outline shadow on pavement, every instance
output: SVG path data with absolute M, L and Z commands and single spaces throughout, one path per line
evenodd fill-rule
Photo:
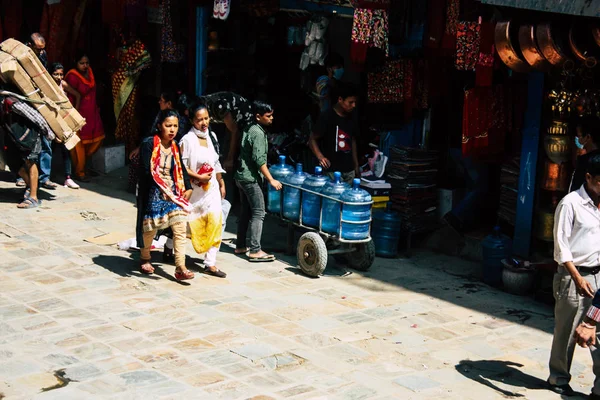
M 510 361 L 492 360 L 481 360 L 475 361 L 467 360 L 463 360 L 455 366 L 457 372 L 468 378 L 494 390 L 506 397 L 524 398 L 525 395 L 509 390 L 506 386 L 531 390 L 549 390 L 546 381 L 541 379 L 527 374 L 518 369 L 524 365 Z M 579 392 L 575 392 L 574 396 L 568 397 L 563 396 L 563 398 L 575 399 L 582 398 L 587 398 L 587 395 Z
M 161 278 L 169 280 L 180 284 L 184 286 L 190 285 L 191 283 L 179 281 L 171 274 L 166 271 L 165 267 L 174 273 L 176 267 L 169 265 L 165 265 L 156 260 L 162 257 L 162 253 L 152 252 L 152 263 L 155 269 L 155 273 L 150 275 L 144 274 L 140 272 L 138 267 L 139 263 L 139 259 L 132 256 L 134 255 L 130 253 L 130 258 L 108 255 L 100 255 L 93 258 L 95 264 L 102 267 L 111 272 L 123 277 L 137 277 L 142 279 L 157 280 Z M 191 269 L 196 273 L 198 273 L 196 268 Z

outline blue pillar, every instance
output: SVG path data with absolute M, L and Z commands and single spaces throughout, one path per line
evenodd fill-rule
M 208 19 L 207 7 L 196 7 L 196 29 L 195 42 L 196 46 L 195 79 L 195 91 L 198 96 L 203 94 L 206 87 L 204 72 L 206 68 L 207 61 Z
M 517 203 L 515 232 L 513 240 L 513 251 L 517 256 L 526 257 L 530 255 L 534 201 L 536 189 L 536 176 L 538 156 L 542 110 L 544 87 L 544 73 L 536 72 L 529 74 L 528 85 L 528 102 L 522 134 L 522 144 L 518 196 Z

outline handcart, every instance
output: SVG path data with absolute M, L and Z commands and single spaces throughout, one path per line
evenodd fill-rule
M 300 190 L 300 208 L 298 221 L 293 221 L 284 217 L 283 188 L 280 195 L 280 212 L 271 214 L 277 216 L 283 221 L 288 223 L 287 244 L 287 254 L 294 254 L 295 227 L 299 227 L 309 231 L 301 235 L 296 245 L 296 253 L 299 266 L 306 275 L 313 277 L 317 277 L 323 274 L 327 264 L 329 255 L 333 256 L 335 260 L 357 270 L 366 271 L 371 267 L 375 259 L 375 247 L 370 234 L 370 221 L 348 221 L 342 219 L 343 206 L 357 206 L 372 205 L 374 202 L 347 202 L 292 184 L 281 182 L 283 186 Z M 321 228 L 323 215 L 322 210 L 323 199 L 328 199 L 340 203 L 340 219 L 339 236 L 323 232 Z M 320 198 L 319 217 L 318 228 L 307 226 L 302 223 L 302 204 L 304 192 L 316 195 Z M 362 224 L 369 222 L 369 230 L 367 238 L 359 240 L 342 239 L 342 224 Z

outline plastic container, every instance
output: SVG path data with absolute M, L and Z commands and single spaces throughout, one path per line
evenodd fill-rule
M 353 240 L 360 240 L 368 238 L 369 234 L 369 229 L 371 221 L 371 208 L 372 204 L 364 205 L 344 205 L 342 207 L 342 228 L 341 235 L 342 239 Z M 372 202 L 372 197 L 368 192 L 360 188 L 360 179 L 356 178 L 353 181 L 352 188 L 348 189 L 342 193 L 340 199 L 345 202 Z
M 278 164 L 272 166 L 269 170 L 274 179 L 285 182 L 288 176 L 292 174 L 294 170 L 292 166 L 285 163 L 286 156 L 280 155 Z M 281 210 L 281 192 L 276 190 L 269 184 L 267 184 L 267 211 L 272 212 L 279 213 Z
M 392 203 L 388 202 L 385 210 L 380 210 L 373 212 L 372 238 L 375 245 L 376 256 L 393 258 L 397 257 L 398 249 L 398 245 L 400 238 L 400 231 L 401 219 L 398 213 L 391 210 Z
M 299 220 L 300 211 L 301 205 L 301 190 L 285 186 L 283 187 L 283 216 L 288 219 L 298 223 Z M 288 176 L 285 182 L 294 185 L 301 187 L 308 175 L 303 172 L 303 165 L 299 162 L 296 166 L 296 172 Z
M 341 203 L 336 201 L 323 198 L 321 210 L 322 216 L 322 221 L 321 230 L 324 232 L 335 235 L 339 235 L 340 227 L 340 223 Z M 321 193 L 327 196 L 339 199 L 342 193 L 350 187 L 341 181 L 341 172 L 334 172 L 334 180 L 325 184 L 321 190 Z
M 312 227 L 317 228 L 319 227 L 319 223 L 321 208 L 321 196 L 305 192 L 303 192 L 302 209 L 302 224 Z M 315 174 L 306 178 L 302 186 L 304 188 L 316 192 L 320 192 L 322 188 L 329 180 L 328 178 L 322 175 L 322 168 L 318 165 L 315 169 Z
M 504 268 L 502 260 L 511 256 L 512 250 L 512 240 L 507 236 L 501 233 L 500 227 L 496 226 L 491 234 L 485 237 L 482 241 L 482 248 L 483 260 L 482 269 L 483 281 L 487 284 L 494 286 L 500 285 L 502 282 L 503 268 Z

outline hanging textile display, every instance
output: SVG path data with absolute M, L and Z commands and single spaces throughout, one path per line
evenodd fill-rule
M 445 33 L 442 42 L 442 47 L 449 50 L 454 50 L 456 46 L 457 33 L 459 20 L 460 10 L 460 0 L 447 0 L 446 13 L 446 20 Z
M 368 86 L 367 91 L 369 103 L 401 103 L 404 99 L 404 62 L 400 60 L 386 62 L 378 71 L 368 73 Z
M 480 53 L 480 33 L 481 25 L 476 22 L 459 22 L 457 26 L 457 31 L 456 35 L 457 39 L 456 48 L 456 54 L 455 65 L 457 70 L 474 71 L 478 62 Z
M 150 55 L 141 41 L 135 40 L 122 54 L 119 61 L 119 66 L 113 75 L 112 80 L 112 90 L 114 106 L 114 112 L 117 123 L 115 133 L 115 137 L 125 143 L 126 147 L 126 153 L 128 154 L 139 145 L 140 139 L 139 118 L 136 118 L 135 113 L 137 102 L 138 81 L 141 71 L 150 67 L 151 63 Z
M 502 153 L 504 150 L 505 139 L 507 127 L 507 106 L 504 96 L 504 87 L 500 85 L 488 87 L 478 87 L 465 91 L 463 111 L 462 136 L 462 152 L 463 156 L 469 156 L 481 158 L 496 154 Z
M 493 71 L 495 55 L 495 42 L 494 38 L 495 30 L 495 24 L 490 22 L 486 22 L 481 24 L 480 42 L 478 59 L 476 65 L 476 86 L 491 86 L 493 81 Z
M 78 0 L 63 0 L 59 2 L 45 3 L 41 18 L 40 32 L 44 37 L 46 41 L 46 51 L 49 60 L 64 60 L 63 62 L 70 60 L 73 56 L 71 48 L 76 44 L 79 35 L 79 31 L 75 31 L 74 25 L 80 26 L 80 24 L 74 24 L 77 13 L 82 18 L 83 12 L 78 13 L 78 9 L 83 5 L 84 9 L 87 2 L 81 2 Z
M 184 61 L 185 57 L 185 47 L 182 45 L 175 42 L 173 32 L 173 22 L 171 14 L 171 0 L 164 0 L 162 5 L 163 9 L 163 22 L 161 34 L 161 62 L 179 63 Z
M 445 14 L 444 11 L 446 3 L 446 0 L 430 0 L 430 1 L 427 13 L 427 30 L 425 40 L 425 47 L 431 49 L 438 49 L 441 45 L 446 28 L 444 18 Z
M 369 47 L 375 47 L 383 50 L 386 56 L 389 56 L 388 25 L 388 15 L 386 10 L 379 10 L 363 9 L 357 8 L 354 12 L 353 26 L 351 39 L 352 39 L 350 56 L 353 63 L 358 66 L 363 66 L 366 60 L 367 51 Z

